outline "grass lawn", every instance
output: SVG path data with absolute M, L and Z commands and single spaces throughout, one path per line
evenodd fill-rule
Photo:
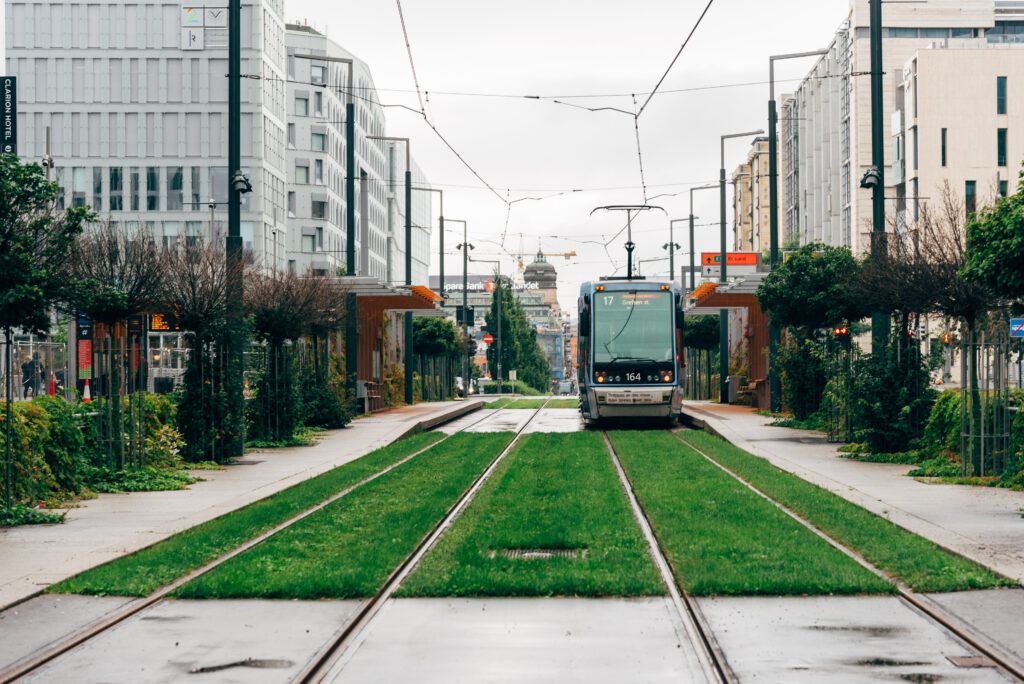
M 512 403 L 513 400 L 509 398 L 502 398 L 486 403 L 483 408 L 490 409 L 498 409 L 506 407 L 508 404 Z
M 545 408 L 574 409 L 579 409 L 579 399 L 551 399 Z
M 664 431 L 618 431 L 609 433 L 639 499 L 672 566 L 679 585 L 694 595 L 798 595 L 890 593 L 895 586 L 873 575 L 775 507 Z
M 505 459 L 465 511 L 397 592 L 402 596 L 554 596 L 663 595 L 665 591 L 641 533 L 633 517 L 600 433 L 528 434 Z M 510 558 L 501 552 L 508 550 L 554 550 L 574 550 L 572 557 Z
M 182 598 L 261 598 L 304 599 L 369 597 L 380 588 L 388 576 L 428 533 L 493 458 L 507 445 L 512 435 L 508 433 L 458 434 L 281 532 L 178 589 L 172 595 Z
M 917 592 L 943 592 L 1017 585 L 1010 580 L 996 574 L 971 560 L 944 550 L 929 540 L 907 531 L 865 509 L 800 478 L 777 468 L 764 459 L 752 455 L 718 438 L 703 432 L 685 431 L 681 436 L 751 483 L 757 488 L 789 508 L 833 538 L 859 553 L 875 565 L 901 580 Z
M 518 399 L 514 400 L 509 404 L 503 407 L 509 409 L 537 409 L 543 407 L 546 401 L 549 401 L 545 398 L 531 398 L 529 399 Z
M 384 447 L 358 459 L 229 513 L 186 530 L 144 549 L 84 572 L 48 588 L 47 592 L 107 595 L 144 596 L 241 545 L 251 539 L 395 462 L 441 439 L 444 434 L 427 431 Z

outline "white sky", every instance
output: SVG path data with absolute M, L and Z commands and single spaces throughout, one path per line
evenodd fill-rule
M 417 75 L 431 121 L 489 184 L 512 199 L 567 194 L 513 203 L 503 248 L 509 252 L 578 252 L 574 259 L 551 258 L 559 274 L 559 299 L 563 309 L 574 311 L 581 281 L 625 272 L 625 234 L 602 247 L 626 222 L 622 213 L 590 212 L 596 206 L 643 203 L 633 117 L 613 112 L 590 112 L 542 100 L 441 94 L 446 92 L 554 95 L 626 94 L 618 97 L 571 99 L 572 103 L 633 109 L 632 92 L 641 104 L 667 67 L 706 4 L 705 0 L 515 0 L 499 3 L 488 0 L 406 0 L 402 4 Z M 648 203 L 663 206 L 668 215 L 651 211 L 633 221 L 636 260 L 664 258 L 670 219 L 689 216 L 689 186 L 718 181 L 720 135 L 767 127 L 768 55 L 825 48 L 849 10 L 849 0 L 717 0 L 639 121 Z M 284 0 L 287 22 L 308 22 L 369 64 L 382 103 L 419 107 L 395 0 Z M 444 189 L 446 218 L 467 219 L 476 259 L 501 258 L 503 274 L 513 268 L 513 259 L 500 249 L 508 208 L 464 167 L 417 114 L 400 108 L 387 108 L 387 135 L 411 138 L 413 155 L 433 186 Z M 696 252 L 719 250 L 718 191 L 702 191 L 695 194 Z M 811 68 L 811 59 L 778 62 L 776 95 L 786 92 Z M 461 276 L 461 225 L 451 224 L 446 234 L 446 279 Z M 750 139 L 726 142 L 726 175 L 745 159 Z M 676 223 L 676 273 L 689 260 L 687 224 Z M 667 278 L 668 260 L 640 264 L 643 276 Z M 434 226 L 431 272 L 437 274 L 437 230 Z M 487 273 L 491 266 L 471 264 L 470 272 Z M 711 87 L 682 93 L 662 91 Z

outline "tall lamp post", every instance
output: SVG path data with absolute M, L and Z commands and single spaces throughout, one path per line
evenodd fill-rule
M 689 249 L 690 253 L 689 264 L 690 282 L 688 292 L 692 292 L 695 288 L 695 254 L 694 231 L 694 218 L 693 208 L 694 204 L 693 195 L 695 191 L 717 189 L 718 184 L 709 184 L 690 188 L 689 192 L 690 196 L 689 231 Z
M 872 165 L 860 182 L 861 188 L 870 188 L 872 192 L 873 221 L 871 237 L 871 257 L 877 261 L 886 258 L 884 190 L 885 186 L 883 94 L 882 31 L 882 15 L 881 0 L 869 0 L 870 28 L 871 100 Z M 889 332 L 889 317 L 885 312 L 873 311 L 872 316 L 872 353 L 878 359 L 884 358 Z
M 722 135 L 720 145 L 721 157 L 719 185 L 720 191 L 720 277 L 719 282 L 724 285 L 727 281 L 727 271 L 726 198 L 725 143 L 727 139 L 753 136 L 763 134 L 763 130 L 759 129 L 755 131 Z M 720 312 L 720 403 L 728 403 L 727 385 L 729 341 L 728 336 L 728 309 L 722 308 Z
M 450 222 L 463 224 L 464 232 L 463 242 L 457 245 L 457 249 L 462 250 L 463 256 L 463 284 L 462 289 L 463 299 L 462 320 L 459 321 L 463 326 L 464 333 L 469 340 L 469 322 L 470 318 L 468 312 L 468 253 L 475 247 L 468 242 L 467 235 L 467 222 L 464 220 L 450 219 Z M 467 349 L 464 357 L 463 376 L 463 389 L 464 397 L 468 398 L 469 393 L 470 371 L 469 349 Z
M 816 56 L 827 54 L 827 49 L 813 51 L 775 55 L 769 57 L 769 71 L 770 97 L 768 105 L 770 224 L 770 269 L 774 270 L 778 262 L 779 250 L 778 163 L 777 114 L 774 84 L 774 69 L 775 61 Z M 777 356 L 781 335 L 779 327 L 773 323 L 770 327 L 769 340 L 769 381 L 770 411 L 776 414 L 781 408 L 781 385 L 777 365 Z
M 408 138 L 385 136 L 365 136 L 369 139 L 404 143 L 406 152 L 405 189 L 405 286 L 412 286 L 412 230 L 411 226 L 412 208 L 412 184 L 410 142 Z M 411 310 L 405 312 L 404 322 L 405 332 L 405 354 L 404 364 L 405 386 L 405 404 L 413 405 L 413 329 L 413 318 Z
M 672 219 L 669 221 L 670 229 L 669 243 L 663 245 L 663 249 L 667 249 L 669 253 L 670 269 L 669 267 L 670 280 L 674 281 L 676 273 L 674 268 L 675 264 L 674 256 L 676 251 L 681 246 L 674 242 L 674 235 L 673 230 L 675 222 L 676 223 L 685 221 L 685 219 Z M 685 281 L 681 284 L 685 287 Z

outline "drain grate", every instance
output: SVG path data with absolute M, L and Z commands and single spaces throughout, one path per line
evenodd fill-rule
M 996 667 L 996 663 L 987 657 L 975 655 L 976 656 L 947 656 L 947 658 L 954 666 L 962 668 L 992 668 Z
M 504 549 L 500 551 L 490 551 L 489 557 L 493 559 L 499 554 L 510 559 L 521 559 L 525 560 L 559 558 L 568 558 L 572 559 L 585 558 L 587 554 L 587 549 Z

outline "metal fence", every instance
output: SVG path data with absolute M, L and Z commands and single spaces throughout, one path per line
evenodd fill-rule
M 1010 431 L 1013 415 L 1010 408 L 1011 349 L 1007 343 L 987 341 L 984 332 L 972 337 L 965 336 L 961 344 L 961 474 L 965 476 L 992 476 L 1001 474 L 1009 465 L 1010 453 Z

